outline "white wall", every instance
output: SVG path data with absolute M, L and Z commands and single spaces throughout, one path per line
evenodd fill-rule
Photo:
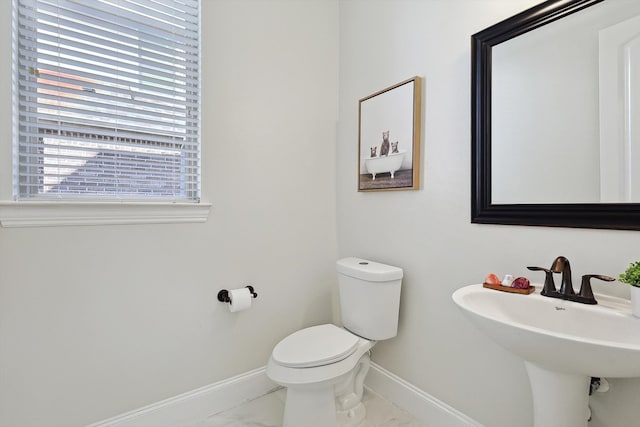
M 72 427 L 85 425 L 265 365 L 274 343 L 295 329 L 330 320 L 336 254 L 335 223 L 335 149 L 337 112 L 338 2 L 322 0 L 293 1 L 203 0 L 203 150 L 203 200 L 213 203 L 212 214 L 206 224 L 0 229 L 0 427 Z M 5 59 L 0 65 L 0 197 L 10 198 L 11 174 L 11 54 L 10 31 L 11 1 L 0 2 L 0 52 Z M 219 289 L 253 284 L 260 295 L 250 311 L 232 314 L 215 298 Z
M 475 225 L 469 224 L 470 134 L 469 35 L 531 5 L 538 0 L 316 0 L 203 0 L 204 17 L 203 82 L 203 197 L 214 205 L 207 224 L 170 226 L 110 226 L 0 230 L 0 427 L 77 427 L 264 365 L 274 343 L 294 329 L 328 320 L 335 281 L 334 261 L 337 256 L 359 255 L 405 268 L 399 337 L 375 346 L 374 361 L 490 427 L 531 426 L 530 392 L 522 363 L 480 334 L 455 308 L 449 296 L 458 287 L 480 281 L 487 272 L 527 274 L 526 264 L 548 265 L 557 254 L 569 257 L 576 275 L 590 271 L 615 275 L 637 256 L 638 232 Z M 357 193 L 357 100 L 414 75 L 425 76 L 423 191 Z M 640 391 L 638 380 L 616 380 L 610 393 L 593 399 L 594 427 L 629 427 L 640 415 L 635 399 Z M 0 175 L 0 196 L 8 198 L 10 181 L 10 65 L 7 59 L 0 66 Z M 232 315 L 214 299 L 219 289 L 253 283 L 260 295 L 252 310 Z M 0 51 L 9 59 L 9 2 L 0 2 Z M 597 289 L 629 296 L 627 287 L 619 284 L 597 285 Z M 339 107 L 338 135 L 334 128 Z M 338 101 L 338 44 L 340 49 Z
M 376 362 L 424 390 L 490 427 L 532 426 L 531 396 L 525 371 L 521 361 L 487 339 L 464 318 L 451 301 L 452 291 L 465 285 L 480 282 L 488 272 L 528 275 L 539 282 L 524 266 L 531 265 L 549 265 L 556 255 L 565 255 L 571 260 L 575 277 L 590 272 L 616 275 L 638 256 L 639 232 L 480 225 L 470 225 L 470 35 L 535 4 L 537 0 L 351 0 L 340 2 L 340 117 L 337 144 L 337 218 L 339 255 L 356 254 L 405 268 L 399 336 L 395 339 L 380 343 L 374 348 L 373 357 Z M 423 191 L 357 193 L 357 100 L 414 75 L 424 76 L 424 100 Z M 640 385 L 638 380 L 613 380 L 610 393 L 592 398 L 594 413 L 593 427 L 629 427 L 640 417 L 637 401 Z M 606 291 L 628 297 L 628 287 L 616 282 L 597 286 L 597 291 Z

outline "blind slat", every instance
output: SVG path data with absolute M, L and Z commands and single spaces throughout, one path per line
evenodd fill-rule
M 37 14 L 33 12 L 24 13 L 28 17 L 35 17 L 47 15 L 73 19 L 77 21 L 84 22 L 96 27 L 112 29 L 115 33 L 131 34 L 131 28 L 136 28 L 136 32 L 143 38 L 155 40 L 170 39 L 169 35 L 196 33 L 198 26 L 198 16 L 187 12 L 183 9 L 177 8 L 173 15 L 182 18 L 181 20 L 169 18 L 169 20 L 164 19 L 160 14 L 154 13 L 153 7 L 154 3 L 148 0 L 140 3 L 148 7 L 147 12 L 148 16 L 132 13 L 127 9 L 96 1 L 88 2 L 84 0 L 72 1 L 54 0 L 56 1 L 38 0 Z M 179 3 L 171 1 L 174 6 Z
M 118 100 L 110 102 L 112 98 L 108 97 L 94 96 L 92 97 L 81 94 L 67 93 L 47 93 L 43 91 L 38 96 L 38 103 L 33 103 L 25 102 L 25 107 L 32 107 L 36 106 L 45 108 L 45 104 L 49 108 L 54 108 L 62 112 L 88 112 L 93 115 L 97 111 L 104 112 L 102 116 L 118 118 L 125 114 L 135 115 L 135 119 L 145 120 L 151 123 L 166 123 L 179 124 L 184 123 L 188 112 L 183 109 L 174 109 L 159 105 L 141 105 L 131 102 L 125 103 Z M 58 105 L 63 103 L 66 105 Z
M 153 141 L 158 144 L 179 140 L 186 140 L 187 144 L 195 146 L 194 150 L 197 150 L 197 127 L 186 127 L 187 133 L 171 131 L 167 129 L 162 130 L 139 126 L 135 129 L 125 127 L 123 122 L 119 127 L 112 126 L 106 130 L 95 133 L 103 138 L 114 137 L 146 140 Z M 30 137 L 37 140 L 38 137 L 48 135 L 51 129 L 56 129 L 63 133 L 71 133 L 76 132 L 87 133 L 86 128 L 92 128 L 97 129 L 106 127 L 104 123 L 98 123 L 94 121 L 84 121 L 78 118 L 71 122 L 62 122 L 58 116 L 41 114 L 43 119 L 40 123 L 27 120 L 21 120 L 18 122 L 24 134 L 24 137 Z
M 119 55 L 132 62 L 139 63 L 146 63 L 149 67 L 153 66 L 164 69 L 183 73 L 189 62 L 197 59 L 197 52 L 184 50 L 182 45 L 172 49 L 168 47 L 164 49 L 136 41 L 136 43 L 125 43 L 110 39 L 99 39 L 83 33 L 76 33 L 71 31 L 56 29 L 53 25 L 49 33 L 24 31 L 26 37 L 37 39 L 39 44 L 47 45 L 54 49 L 61 48 L 78 52 L 87 49 L 87 45 L 91 46 L 91 52 L 95 58 L 103 57 L 108 58 Z M 25 42 L 25 46 L 36 46 L 35 42 Z M 40 28 L 47 30 L 49 26 L 42 24 Z M 93 32 L 94 36 L 96 32 L 94 28 Z
M 174 98 L 183 103 L 194 105 L 198 103 L 198 94 L 196 88 L 184 88 L 179 91 L 149 86 L 143 86 L 133 87 L 129 85 L 124 85 L 120 79 L 103 76 L 93 76 L 73 75 L 74 70 L 62 68 L 55 70 L 38 69 L 37 73 L 42 77 L 32 79 L 33 70 L 36 70 L 37 63 L 30 64 L 25 62 L 19 73 L 20 83 L 34 92 L 39 88 L 46 88 L 49 83 L 56 85 L 56 90 L 63 91 L 70 91 L 77 90 L 81 91 L 94 90 L 98 93 L 105 93 L 120 97 L 139 98 L 150 103 L 162 103 L 173 102 Z
M 88 145 L 92 144 L 96 147 L 101 144 L 105 150 L 109 150 L 108 146 L 115 145 L 119 148 L 111 151 L 134 151 L 134 149 L 143 150 L 154 150 L 158 152 L 166 150 L 179 150 L 185 155 L 198 153 L 190 148 L 191 145 L 178 143 L 174 142 L 170 144 L 162 145 L 158 145 L 155 140 L 153 145 L 133 144 L 126 144 L 122 142 L 116 142 L 101 140 L 94 140 L 87 138 L 84 139 L 78 138 L 73 139 L 65 137 L 66 138 L 57 138 L 58 140 L 84 143 Z M 30 144 L 24 143 L 25 148 L 33 149 L 30 151 L 36 155 L 38 152 L 37 148 L 43 148 L 42 143 L 34 144 Z M 53 140 L 55 138 L 48 138 L 49 140 Z
M 37 69 L 54 70 L 59 67 L 68 70 L 71 75 L 76 75 L 79 79 L 84 78 L 90 80 L 95 77 L 97 80 L 102 76 L 116 76 L 126 84 L 132 86 L 152 88 L 159 92 L 167 92 L 167 87 L 173 86 L 175 91 L 185 87 L 185 78 L 180 79 L 174 74 L 160 71 L 142 66 L 134 67 L 126 63 L 119 63 L 117 68 L 101 59 L 96 57 L 94 62 L 90 57 L 85 58 L 67 57 L 61 60 L 54 52 L 49 52 L 42 50 L 39 55 L 36 63 Z M 25 65 L 29 65 L 28 61 Z

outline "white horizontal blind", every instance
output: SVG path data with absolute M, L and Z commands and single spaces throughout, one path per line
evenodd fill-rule
M 19 86 L 17 103 L 18 131 L 14 170 L 14 192 L 17 199 L 76 199 L 198 201 L 200 194 L 199 83 L 199 0 L 17 0 L 16 73 Z

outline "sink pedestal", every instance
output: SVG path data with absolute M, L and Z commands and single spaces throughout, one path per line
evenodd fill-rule
M 525 365 L 529 378 L 533 396 L 534 418 L 534 427 L 588 427 L 588 409 L 590 377 L 588 376 L 552 371 L 525 360 Z

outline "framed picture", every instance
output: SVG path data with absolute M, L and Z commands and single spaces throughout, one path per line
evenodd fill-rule
M 359 172 L 358 191 L 411 190 L 419 189 L 420 169 L 421 107 L 422 79 L 416 76 L 359 100 L 359 121 L 358 166 Z

